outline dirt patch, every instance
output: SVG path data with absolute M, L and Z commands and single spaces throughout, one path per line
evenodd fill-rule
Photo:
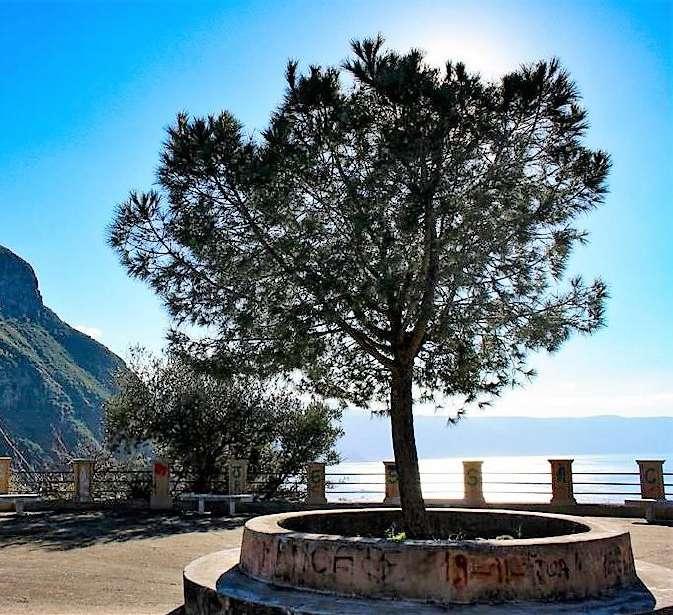
M 129 514 L 93 513 L 31 513 L 23 517 L 0 513 L 0 615 L 42 614 L 47 615 L 178 615 L 176 611 L 182 604 L 182 569 L 192 560 L 204 554 L 240 544 L 242 527 L 245 518 L 152 514 L 137 511 Z
M 427 515 L 431 541 L 443 541 L 529 539 L 575 534 L 589 531 L 589 527 L 581 523 L 549 515 L 516 513 L 501 514 L 497 511 L 485 510 L 473 511 L 461 509 L 447 509 L 445 510 L 428 510 Z M 389 539 L 397 542 L 403 540 L 401 530 L 402 524 L 401 513 L 397 510 L 385 510 L 373 509 L 369 512 L 357 511 L 345 511 L 326 515 L 318 513 L 306 513 L 299 516 L 291 515 L 279 523 L 283 527 L 292 531 L 343 536 Z

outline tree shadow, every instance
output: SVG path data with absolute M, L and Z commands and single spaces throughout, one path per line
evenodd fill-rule
M 180 512 L 162 512 L 138 510 L 120 512 L 116 511 L 81 511 L 59 512 L 50 511 L 29 513 L 25 515 L 4 514 L 0 515 L 0 550 L 12 546 L 22 545 L 55 550 L 68 550 L 82 548 L 92 545 L 161 537 L 189 533 L 240 528 L 250 516 L 227 517 Z
M 662 526 L 673 527 L 673 520 L 657 519 L 653 521 L 635 521 L 632 523 L 633 525 L 652 526 Z

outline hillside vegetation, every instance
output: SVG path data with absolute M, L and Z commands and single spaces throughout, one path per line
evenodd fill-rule
M 61 440 L 69 449 L 100 437 L 102 403 L 114 390 L 115 373 L 124 366 L 121 359 L 95 340 L 69 326 L 43 304 L 35 273 L 29 264 L 8 249 L 0 247 L 0 454 L 15 454 L 14 445 L 31 461 L 40 461 L 52 456 L 55 440 Z

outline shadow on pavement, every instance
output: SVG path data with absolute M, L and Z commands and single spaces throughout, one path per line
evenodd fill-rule
M 656 526 L 662 526 L 673 527 L 673 521 L 667 520 L 662 520 L 658 519 L 650 522 L 644 521 L 633 521 L 633 525 Z
M 11 546 L 24 545 L 55 550 L 69 550 L 100 544 L 152 538 L 186 533 L 203 532 L 241 527 L 249 516 L 232 517 L 204 516 L 191 513 L 163 513 L 136 510 L 120 512 L 103 511 L 89 512 L 37 512 L 19 516 L 12 514 L 0 515 L 0 550 Z

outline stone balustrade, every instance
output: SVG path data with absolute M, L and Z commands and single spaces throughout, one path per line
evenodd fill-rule
M 228 489 L 230 495 L 246 494 L 248 490 L 247 472 L 248 470 L 248 461 L 244 459 L 231 459 L 228 464 Z
M 76 502 L 86 503 L 92 501 L 92 479 L 94 464 L 92 459 L 78 458 L 71 461 L 72 468 L 74 479 L 74 486 L 73 497 Z
M 551 459 L 549 462 L 551 466 L 552 492 L 551 503 L 564 505 L 569 504 L 577 504 L 574 495 L 572 467 L 573 459 Z
M 550 504 L 560 506 L 571 506 L 577 504 L 574 491 L 573 468 L 573 459 L 550 459 L 550 476 L 551 494 Z M 664 459 L 638 460 L 640 493 L 642 499 L 662 501 L 666 499 L 666 476 L 663 469 Z M 152 476 L 150 506 L 154 509 L 169 509 L 174 505 L 170 493 L 170 468 L 167 460 L 157 459 L 152 463 Z M 478 507 L 485 504 L 482 467 L 483 460 L 465 460 L 463 466 L 464 505 Z M 91 486 L 94 478 L 94 460 L 78 458 L 72 460 L 73 490 L 72 500 L 78 503 L 88 503 L 95 499 Z M 310 505 L 327 505 L 328 473 L 324 462 L 312 462 L 306 465 L 306 493 L 305 502 Z M 248 473 L 248 461 L 244 459 L 233 459 L 228 462 L 228 474 L 229 494 L 249 494 Z M 385 490 L 383 504 L 399 506 L 400 497 L 397 468 L 394 461 L 383 461 L 384 486 Z M 10 493 L 12 470 L 11 465 L 12 457 L 0 457 L 0 495 Z M 596 485 L 604 484 L 596 481 Z
M 314 462 L 307 464 L 307 483 L 306 504 L 324 504 L 327 502 L 325 492 L 326 488 L 325 463 Z
M 5 457 L 0 457 L 0 494 L 6 494 L 9 492 L 9 488 L 11 472 L 11 457 Z
M 400 501 L 399 484 L 396 462 L 392 461 L 384 461 L 384 473 L 385 489 L 384 504 L 399 505 Z
M 170 493 L 170 470 L 168 462 L 162 459 L 156 459 L 153 464 L 152 469 L 152 487 L 150 499 L 150 508 L 157 510 L 163 510 L 172 508 L 172 499 Z
M 572 469 L 573 459 L 550 459 L 551 497 L 550 504 L 563 506 L 577 504 L 574 492 L 573 470 Z M 640 471 L 640 482 L 641 498 L 646 499 L 665 500 L 665 476 L 663 470 L 664 460 L 637 460 Z M 464 504 L 476 507 L 485 504 L 482 469 L 483 460 L 465 460 L 463 466 Z M 307 470 L 307 492 L 306 503 L 311 504 L 326 504 L 326 476 L 325 465 L 320 463 L 310 463 Z M 384 461 L 384 496 L 383 503 L 389 505 L 399 505 L 399 485 L 396 465 L 394 461 Z M 595 485 L 602 485 L 597 481 Z
M 463 461 L 464 495 L 465 502 L 470 506 L 479 506 L 485 503 L 483 494 L 482 461 Z
M 664 460 L 636 460 L 639 467 L 641 495 L 642 499 L 666 500 L 665 491 L 663 467 Z

